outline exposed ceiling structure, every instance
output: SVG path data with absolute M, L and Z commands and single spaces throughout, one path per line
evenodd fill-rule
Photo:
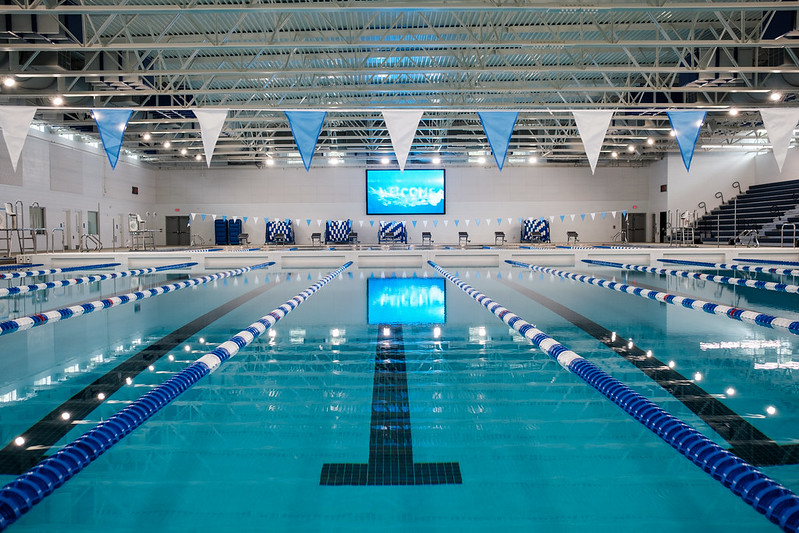
M 571 109 L 617 109 L 600 156 L 600 165 L 645 164 L 677 149 L 665 110 L 697 107 L 708 111 L 697 150 L 757 150 L 769 145 L 756 109 L 799 104 L 799 30 L 796 1 L 595 0 L 591 2 L 412 0 L 340 1 L 244 0 L 6 0 L 0 8 L 0 78 L 15 80 L 14 86 L 0 86 L 0 105 L 37 105 L 36 121 L 58 131 L 97 141 L 98 135 L 89 109 L 100 107 L 135 108 L 124 138 L 123 151 L 161 168 L 205 166 L 199 126 L 190 108 L 224 108 L 230 111 L 212 160 L 214 166 L 302 166 L 284 110 L 327 110 L 313 165 L 376 165 L 394 153 L 381 113 L 385 109 L 424 109 L 407 167 L 429 165 L 438 156 L 444 165 L 491 164 L 490 148 L 475 111 L 504 110 L 520 112 L 510 143 L 507 165 L 529 165 L 532 157 L 549 164 L 587 165 Z

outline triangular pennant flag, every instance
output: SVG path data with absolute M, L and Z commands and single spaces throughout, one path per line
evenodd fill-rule
M 198 120 L 200 127 L 202 140 L 207 166 L 210 168 L 214 150 L 228 113 L 228 109 L 193 109 L 192 111 Z
M 190 216 L 191 220 L 194 220 L 196 216 L 196 213 L 190 213 Z
M 787 151 L 793 138 L 793 132 L 796 125 L 799 120 L 799 108 L 781 108 L 759 109 L 769 139 L 772 145 L 772 150 L 778 166 L 780 174 L 787 155 Z
M 571 221 L 574 221 L 575 217 L 575 215 L 574 214 L 570 214 Z
M 359 220 L 359 227 L 363 227 L 363 225 L 364 221 L 363 220 Z
M 374 225 L 374 220 L 370 220 L 369 223 L 370 221 L 370 226 L 373 227 Z
M 414 228 L 415 228 L 417 224 L 417 220 L 412 220 L 412 224 Z
M 601 215 L 603 219 L 606 219 L 606 212 L 601 212 Z
M 247 223 L 248 217 L 244 216 L 246 217 L 243 217 L 243 222 L 246 223 Z
M 433 222 L 434 228 L 437 228 L 438 220 L 434 220 Z
M 595 220 L 595 216 L 596 214 L 592 212 L 591 214 L 590 212 L 590 214 L 592 221 Z
M 554 222 L 554 216 L 550 215 L 549 219 L 551 223 Z
M 203 220 L 204 221 L 206 217 L 206 214 L 201 214 L 201 220 Z
M 222 218 L 223 221 L 226 221 L 227 219 L 227 215 L 223 215 Z
M 92 109 L 92 115 L 96 123 L 102 143 L 112 169 L 116 167 L 123 140 L 123 135 L 129 120 L 133 112 L 133 109 L 111 109 Z
M 627 212 L 628 211 L 624 210 L 622 212 L 622 217 L 625 218 L 626 218 L 627 214 Z
M 19 159 L 31 124 L 37 109 L 36 107 L 26 106 L 0 106 L 0 128 L 2 130 L 12 165 L 13 171 L 16 172 Z
M 510 218 L 506 219 L 508 220 L 508 224 L 511 225 L 512 223 L 512 219 Z M 519 220 L 519 223 L 521 223 L 521 217 Z
M 255 216 L 254 218 L 253 216 L 253 223 L 256 224 L 257 224 L 259 217 Z
M 560 219 L 562 223 L 563 222 L 565 218 L 565 215 L 560 215 Z
M 326 114 L 324 111 L 285 111 L 295 141 L 303 161 L 307 172 L 310 166 L 315 148 Z
M 678 144 L 686 170 L 690 170 L 690 166 L 694 151 L 706 113 L 706 111 L 688 110 L 676 110 L 674 111 L 666 111 L 668 116 Z
M 511 136 L 518 116 L 518 112 L 508 112 L 498 111 L 496 112 L 482 112 L 478 114 L 492 150 L 496 162 L 501 172 L 504 165 Z
M 497 225 L 500 226 L 501 226 L 502 219 L 501 218 L 497 218 Z M 509 223 L 510 225 L 510 222 Z
M 295 219 L 295 223 L 298 227 L 300 224 L 300 219 Z
M 385 110 L 382 113 L 400 169 L 403 170 L 420 120 L 424 110 Z
M 612 118 L 614 111 L 602 110 L 583 110 L 572 112 L 593 174 L 594 174 L 596 166 L 604 139 Z
M 581 220 L 583 221 L 585 220 L 585 216 L 587 215 L 584 214 L 580 214 Z
M 318 227 L 321 227 L 322 220 L 321 219 L 317 219 L 317 223 Z
M 490 226 L 491 219 L 486 219 L 486 225 L 489 226 Z
M 306 219 L 306 223 L 309 228 L 311 221 L 311 219 Z
M 448 227 L 448 219 L 446 219 L 442 222 L 444 222 L 444 226 L 447 227 Z
M 215 214 L 210 215 L 212 216 L 212 220 L 215 221 L 216 221 L 217 215 Z
M 456 228 L 459 224 L 459 219 L 455 219 L 454 221 Z
M 618 212 L 614 211 L 611 211 L 612 216 L 615 220 L 616 217 L 616 213 Z
M 422 222 L 424 227 L 426 228 L 428 224 L 428 220 L 423 220 Z

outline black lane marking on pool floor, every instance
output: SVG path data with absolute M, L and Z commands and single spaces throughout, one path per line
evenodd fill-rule
M 44 459 L 50 448 L 67 434 L 73 428 L 73 421 L 84 419 L 105 400 L 98 399 L 98 393 L 103 393 L 107 399 L 125 384 L 127 378 L 133 379 L 152 364 L 195 334 L 231 311 L 275 286 L 275 282 L 269 282 L 212 310 L 168 334 L 135 354 L 81 390 L 18 436 L 25 438 L 24 447 L 17 446 L 13 441 L 7 444 L 0 452 L 0 474 L 20 475 Z M 61 415 L 65 412 L 70 414 L 69 420 L 62 420 Z
M 406 368 L 402 330 L 401 325 L 379 325 L 375 362 L 368 463 L 329 463 L 322 466 L 320 485 L 334 486 L 353 485 L 412 485 L 461 484 L 462 480 L 458 462 L 434 463 L 413 463 L 411 426 Z
M 779 445 L 721 402 L 693 382 L 653 356 L 648 358 L 645 351 L 634 345 L 630 349 L 628 340 L 617 335 L 614 340 L 611 331 L 555 301 L 524 286 L 502 279 L 501 282 L 556 313 L 604 344 L 631 363 L 673 396 L 699 417 L 731 445 L 730 451 L 754 466 L 769 466 L 795 464 L 799 463 L 799 445 Z

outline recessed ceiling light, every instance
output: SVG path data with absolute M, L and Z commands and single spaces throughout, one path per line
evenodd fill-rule
M 186 148 L 182 148 L 180 151 L 181 155 L 187 155 L 188 151 Z
M 3 85 L 7 87 L 12 87 L 16 85 L 16 80 L 12 77 L 8 77 L 3 80 Z
M 269 159 L 266 159 L 266 165 L 269 166 L 274 166 L 275 162 L 275 160 L 271 158 L 267 158 Z
M 647 145 L 651 146 L 654 145 L 655 142 L 653 138 L 649 137 L 648 139 L 647 137 Z
M 782 98 L 782 94 L 779 92 L 774 91 L 774 92 L 771 93 L 769 97 L 771 101 L 778 101 Z
M 486 158 L 481 156 L 477 159 L 478 164 L 482 164 L 481 165 L 486 163 Z
M 611 157 L 613 158 L 617 158 L 618 157 L 618 153 L 616 151 L 612 151 L 611 153 Z
M 170 148 L 171 146 L 171 142 L 169 141 L 164 141 L 163 143 L 163 147 L 166 148 Z
M 151 135 L 149 132 L 145 132 L 142 136 L 143 140 L 148 141 L 151 139 Z
M 388 165 L 390 161 L 388 157 L 382 157 L 381 160 L 381 164 L 384 165 Z
M 60 96 L 54 96 L 51 101 L 53 105 L 59 106 L 63 105 L 64 101 L 62 97 Z
M 202 160 L 202 158 L 201 154 L 196 154 L 195 156 L 195 160 L 200 161 Z
M 531 156 L 528 158 L 528 162 L 531 164 L 533 164 L 537 163 L 538 159 L 536 156 Z
M 441 163 L 441 158 L 437 156 L 433 157 L 431 162 L 435 165 L 437 165 Z
M 730 116 L 737 116 L 739 113 L 740 112 L 736 109 L 738 108 L 730 108 L 728 112 Z
M 635 152 L 636 148 L 635 145 L 631 144 L 627 147 L 628 152 Z

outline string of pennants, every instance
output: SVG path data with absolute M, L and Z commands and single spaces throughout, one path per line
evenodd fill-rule
M 778 166 L 781 173 L 799 116 L 799 108 L 783 108 L 759 109 Z M 574 110 L 573 115 L 593 174 L 594 173 L 604 140 L 615 111 L 611 110 Z M 122 145 L 125 130 L 134 110 L 121 108 L 100 108 L 91 110 L 105 151 L 112 168 L 116 166 Z M 400 169 L 403 170 L 419 123 L 423 115 L 424 110 L 383 110 L 382 114 Z M 305 168 L 309 170 L 318 139 L 326 117 L 327 111 L 284 111 Z M 37 109 L 31 106 L 0 106 L 0 124 L 15 173 L 27 134 Z M 507 111 L 486 111 L 477 113 L 499 169 L 503 168 L 514 127 L 519 113 Z M 694 151 L 706 114 L 704 110 L 673 110 L 666 111 L 685 166 L 689 171 Z M 228 114 L 228 109 L 196 109 L 191 109 L 199 123 L 207 165 L 210 167 L 214 150 Z
M 563 223 L 567 217 L 572 223 L 579 217 L 581 221 L 585 221 L 587 216 L 593 222 L 598 214 L 604 221 L 609 215 L 614 219 L 620 214 L 622 218 L 627 218 L 628 210 L 613 211 L 554 215 L 546 217 L 533 217 L 542 221 L 548 219 L 551 224 L 558 218 Z M 245 224 L 250 220 L 256 225 L 259 220 L 268 221 L 270 217 L 233 216 L 190 212 L 189 226 L 199 216 L 201 221 L 231 220 L 235 221 L 240 220 Z M 498 218 L 472 219 L 451 219 L 455 227 L 469 227 L 472 222 L 477 228 L 482 224 L 489 228 L 496 220 L 496 226 L 500 227 L 506 220 L 508 226 L 512 225 L 514 218 Z M 450 219 L 440 220 L 436 219 L 432 220 L 422 219 L 424 220 L 411 220 L 412 228 L 419 226 L 426 228 L 431 226 L 436 229 L 440 224 L 444 227 L 449 227 Z M 317 228 L 321 228 L 326 221 L 322 219 L 293 219 L 296 226 L 301 227 L 303 223 L 309 228 L 315 223 Z M 360 228 L 367 224 L 371 227 L 375 226 L 375 220 L 361 220 L 357 221 Z M 524 218 L 518 217 L 518 223 L 521 224 Z M 285 220 L 280 218 L 272 219 L 278 221 Z

